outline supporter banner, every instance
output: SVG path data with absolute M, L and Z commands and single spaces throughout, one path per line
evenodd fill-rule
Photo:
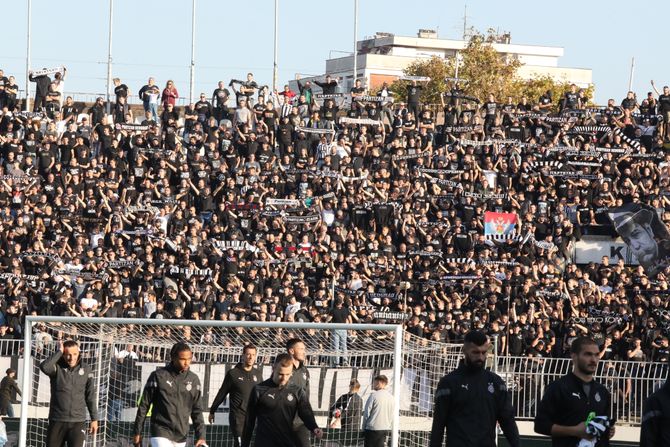
M 624 154 L 631 151 L 629 150 L 631 149 L 619 148 L 618 148 L 596 147 L 594 150 L 597 152 L 602 153 L 603 153 Z
M 388 96 L 378 96 L 364 95 L 360 95 L 362 96 L 358 96 L 351 98 L 354 100 L 360 102 L 393 102 L 393 98 Z
M 619 106 L 615 106 L 613 110 L 606 107 L 586 107 L 585 111 L 592 114 L 601 115 L 611 115 L 618 116 L 623 114 L 623 112 Z
M 402 312 L 382 311 L 375 311 L 372 315 L 374 319 L 380 320 L 384 320 L 387 322 L 401 322 L 406 318 L 406 314 Z
M 476 280 L 481 279 L 481 276 L 477 275 L 445 275 L 441 277 L 440 276 L 440 280 L 446 281 L 459 280 Z
M 500 199 L 505 200 L 509 199 L 509 194 L 505 193 L 498 194 L 494 193 L 479 193 L 464 191 L 462 194 L 463 197 L 470 197 L 478 199 L 489 200 L 493 199 L 495 200 Z
M 117 130 L 136 131 L 140 132 L 147 131 L 151 128 L 147 125 L 134 124 L 128 123 L 118 123 L 114 125 Z
M 456 175 L 461 174 L 465 171 L 463 170 L 440 169 L 421 168 L 418 168 L 418 172 L 424 174 L 448 175 Z
M 333 134 L 336 132 L 332 129 L 324 129 L 314 128 L 300 127 L 296 127 L 296 131 L 299 132 L 317 134 Z
M 58 262 L 62 261 L 61 257 L 54 253 L 47 252 L 43 251 L 24 251 L 17 256 L 21 259 L 26 258 L 42 257 L 46 258 L 52 261 Z
M 351 124 L 362 125 L 375 126 L 379 126 L 383 125 L 382 121 L 378 120 L 374 120 L 365 118 L 355 118 L 341 117 L 339 121 L 342 124 Z
M 442 253 L 434 251 L 418 250 L 414 250 L 409 252 L 410 257 L 411 256 L 430 257 L 442 257 Z
M 139 260 L 113 260 L 105 262 L 107 268 L 115 269 L 119 269 L 137 267 L 143 265 L 143 262 Z
M 451 187 L 457 189 L 463 189 L 462 183 L 446 179 L 430 178 L 430 182 L 438 184 L 444 186 Z
M 418 227 L 431 227 L 446 228 L 451 226 L 448 222 L 440 221 L 422 221 L 418 222 Z
M 268 198 L 265 202 L 266 207 L 267 206 L 290 206 L 297 207 L 302 205 L 302 201 L 295 199 L 284 199 Z
M 579 153 L 580 149 L 576 147 L 568 146 L 554 146 L 556 147 L 547 148 L 546 151 L 548 153 L 566 153 L 566 155 L 569 153 Z
M 249 251 L 255 253 L 259 251 L 259 249 L 246 241 L 240 241 L 232 240 L 228 241 L 218 240 L 210 240 L 211 243 L 216 247 L 223 250 L 227 250 L 231 249 L 235 251 Z
M 37 176 L 23 175 L 0 175 L 0 180 L 41 180 L 41 177 Z
M 573 166 L 578 166 L 597 167 L 601 167 L 603 163 L 599 162 L 592 162 L 572 161 L 568 161 L 567 164 Z
M 141 206 L 127 206 L 125 209 L 126 213 L 144 213 L 157 214 L 161 211 L 156 207 L 152 206 L 143 206 L 139 205 Z
M 46 114 L 42 112 L 35 112 L 21 111 L 23 112 L 14 113 L 13 116 L 19 118 L 30 119 L 28 120 L 34 119 L 39 120 L 47 118 Z
M 58 67 L 39 69 L 41 70 L 33 70 L 28 72 L 33 76 L 33 77 L 53 74 L 61 72 L 61 74 L 64 70 L 64 66 L 56 66 Z
M 480 260 L 477 262 L 481 265 L 485 265 L 506 266 L 515 266 L 520 264 L 516 261 L 498 261 L 484 260 Z
M 621 138 L 621 140 L 625 142 L 632 147 L 638 149 L 640 146 L 640 142 L 637 140 L 633 140 L 626 136 L 620 128 L 616 127 L 613 129 L 613 133 Z
M 382 300 L 387 298 L 392 300 L 396 300 L 398 296 L 399 295 L 395 292 L 368 292 L 367 295 L 368 300 L 375 303 L 376 304 L 381 304 Z
M 334 287 L 335 292 L 340 293 L 342 293 L 349 296 L 355 296 L 359 294 L 359 292 L 362 292 L 362 290 L 353 290 L 337 286 Z
M 253 210 L 257 210 L 260 208 L 260 204 L 256 203 L 228 203 L 225 208 L 228 209 L 233 210 L 246 211 Z
M 505 240 L 515 238 L 515 231 L 517 222 L 517 218 L 516 214 L 510 213 L 504 213 L 490 212 L 486 211 L 484 219 L 485 229 L 485 238 L 491 240 Z
M 661 153 L 635 153 L 630 155 L 631 158 L 640 159 L 649 159 L 656 158 L 661 159 L 665 156 Z
M 425 153 L 413 153 L 415 154 L 410 154 L 394 155 L 392 158 L 393 161 L 397 161 L 413 159 L 417 159 L 427 155 L 429 155 Z
M 343 93 L 336 93 L 332 94 L 315 94 L 314 97 L 316 99 L 324 99 L 322 100 L 331 99 L 341 98 L 345 95 Z
M 306 224 L 318 222 L 320 219 L 320 214 L 310 214 L 312 215 L 300 216 L 281 216 L 285 223 L 294 224 Z
M 35 281 L 39 280 L 40 277 L 36 275 L 19 274 L 7 273 L 0 273 L 0 280 L 6 280 L 15 279 L 21 281 L 19 280 Z
M 604 125 L 594 125 L 592 126 L 575 126 L 568 131 L 569 134 L 579 134 L 596 133 L 600 132 L 611 133 L 612 129 L 608 126 Z
M 169 271 L 170 274 L 174 274 L 183 275 L 187 277 L 196 276 L 211 277 L 212 273 L 212 269 L 208 268 L 204 269 L 194 269 L 175 267 L 171 267 Z
M 445 263 L 470 264 L 471 264 L 475 261 L 471 258 L 459 257 L 456 258 L 446 258 L 444 259 Z
M 548 123 L 559 124 L 565 124 L 574 122 L 578 119 L 577 118 L 573 116 L 547 116 L 543 118 L 543 120 Z
M 470 126 L 447 126 L 443 128 L 444 132 L 447 133 L 465 133 L 474 131 L 476 126 L 472 125 L 468 125 Z
M 457 141 L 463 146 L 476 146 L 474 147 L 482 146 L 486 146 L 495 144 L 510 145 L 518 145 L 521 143 L 520 140 L 512 139 L 489 139 L 482 141 L 469 140 L 463 139 Z
M 55 269 L 53 272 L 54 275 L 61 275 L 66 276 L 77 277 L 81 278 L 86 281 L 106 280 L 110 276 L 106 273 L 101 273 L 85 272 L 77 269 L 67 268 L 61 269 Z
M 141 153 L 148 154 L 160 155 L 165 157 L 169 157 L 170 156 L 174 153 L 172 150 L 157 148 L 144 148 L 139 150 Z
M 431 78 L 426 76 L 414 76 L 404 75 L 399 78 L 400 80 L 409 81 L 427 82 L 431 80 Z
M 563 167 L 563 163 L 558 161 L 532 161 L 534 162 L 530 162 L 530 166 L 534 169 L 541 169 L 547 167 L 555 168 L 559 169 Z
M 585 179 L 590 180 L 594 180 L 600 178 L 595 174 L 584 174 L 578 171 L 549 171 L 549 176 L 565 178 Z
M 630 203 L 618 208 L 612 208 L 608 213 L 616 231 L 632 251 L 649 276 L 653 276 L 662 271 L 670 265 L 670 232 L 653 208 L 640 204 Z
M 153 228 L 137 228 L 139 229 L 127 230 L 118 230 L 113 233 L 115 234 L 136 235 L 150 235 L 155 233 L 153 232 L 155 232 Z
M 601 263 L 603 256 L 609 256 L 611 264 L 615 264 L 621 259 L 628 265 L 638 265 L 639 263 L 636 257 L 626 243 L 609 237 L 587 236 L 583 236 L 581 240 L 575 242 L 575 249 L 573 257 L 573 261 L 577 264 Z
M 533 242 L 535 246 L 541 249 L 550 250 L 554 249 L 556 246 L 552 242 L 544 241 L 538 241 L 533 238 Z

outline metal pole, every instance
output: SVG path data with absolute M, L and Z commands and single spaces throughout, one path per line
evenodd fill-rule
M 108 50 L 107 73 L 107 93 L 106 102 L 107 100 L 106 113 L 109 115 L 111 112 L 111 100 L 112 78 L 112 47 L 113 25 L 113 8 L 114 0 L 109 0 L 109 19 L 108 42 Z
M 354 86 L 357 78 L 357 42 L 358 20 L 358 0 L 354 0 L 354 38 L 353 61 L 353 68 L 352 87 Z
M 28 17 L 27 22 L 27 41 L 26 64 L 25 94 L 24 108 L 26 112 L 29 110 L 30 86 L 29 74 L 31 67 L 31 36 L 32 6 L 32 0 L 28 0 L 28 9 L 27 13 Z
M 22 383 L 19 437 L 19 445 L 24 447 L 27 446 L 28 411 L 28 406 L 32 395 L 30 387 L 32 376 L 31 364 L 32 354 L 32 346 L 31 342 L 32 336 L 32 322 L 26 319 L 24 330 L 23 353 Z
M 192 31 L 191 54 L 190 77 L 189 103 L 193 103 L 194 96 L 194 92 L 195 70 L 195 28 L 196 6 L 196 0 L 192 0 Z
M 403 360 L 402 353 L 403 339 L 404 333 L 402 324 L 395 327 L 394 354 L 393 379 L 393 391 L 394 407 L 391 443 L 391 447 L 399 447 L 400 410 L 401 382 L 401 369 Z
M 105 392 L 106 393 L 104 397 L 100 395 L 100 386 L 102 378 L 103 356 L 103 330 L 104 326 L 100 324 L 99 329 L 99 336 L 98 345 L 97 362 L 96 385 L 96 402 L 100 403 L 99 407 L 103 408 L 103 411 L 106 411 L 108 405 L 109 383 L 106 387 Z M 96 447 L 98 439 L 97 440 L 98 435 L 97 434 L 93 437 L 93 441 L 92 443 L 93 447 Z M 109 372 L 105 375 L 109 376 Z M 102 416 L 106 417 L 107 415 Z
M 635 57 L 632 57 L 630 72 L 628 88 L 628 91 L 632 91 L 632 87 L 634 78 L 635 62 Z
M 273 73 L 273 91 L 276 91 L 278 87 L 277 85 L 278 83 L 278 28 L 279 20 L 278 22 L 279 4 L 279 0 L 275 0 L 274 5 L 274 40 Z

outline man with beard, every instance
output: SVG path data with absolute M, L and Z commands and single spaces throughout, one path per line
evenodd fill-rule
M 611 419 L 610 393 L 605 386 L 595 381 L 593 377 L 596 371 L 600 357 L 598 343 L 587 337 L 577 337 L 571 345 L 571 355 L 573 366 L 573 371 L 549 384 L 546 388 L 534 421 L 534 429 L 538 433 L 552 437 L 552 447 L 572 447 L 577 446 L 608 447 L 610 438 L 615 434 L 614 423 Z M 594 425 L 594 419 L 600 423 Z
M 238 363 L 234 368 L 228 371 L 211 407 L 210 406 L 209 422 L 214 423 L 216 410 L 225 399 L 227 395 L 230 395 L 230 406 L 229 418 L 230 426 L 234 439 L 234 446 L 239 447 L 243 430 L 249 398 L 251 394 L 253 387 L 262 381 L 262 376 L 261 372 L 256 365 L 257 351 L 256 347 L 252 345 L 246 345 L 243 349 L 242 358 L 242 362 Z
M 516 447 L 520 445 L 519 433 L 515 420 L 511 399 L 504 382 L 498 375 L 485 369 L 485 364 L 490 345 L 488 338 L 483 332 L 471 331 L 465 336 L 463 348 L 464 357 L 460 366 L 455 370 L 441 379 L 436 390 L 433 423 L 430 438 L 430 447 L 441 447 L 446 429 L 448 434 L 446 446 L 457 446 L 466 445 L 492 447 L 496 445 L 496 424 L 499 423 L 510 445 Z
M 251 394 L 248 406 L 242 441 L 242 446 L 247 447 L 251 445 L 252 436 L 255 428 L 256 432 L 254 446 L 259 447 L 295 447 L 294 437 L 293 422 L 296 417 L 300 418 L 317 439 L 321 438 L 323 433 L 316 423 L 312 409 L 304 390 L 290 381 L 294 371 L 294 360 L 290 354 L 280 354 L 275 361 L 271 378 L 255 386 Z

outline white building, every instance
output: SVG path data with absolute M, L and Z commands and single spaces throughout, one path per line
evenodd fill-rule
M 374 36 L 358 42 L 357 77 L 363 80 L 365 85 L 373 90 L 385 82 L 390 83 L 403 74 L 403 69 L 416 60 L 436 56 L 442 58 L 453 58 L 468 45 L 465 40 L 438 39 L 436 32 L 431 30 L 420 30 L 416 37 L 395 36 L 389 33 L 378 33 Z M 503 36 L 499 43 L 493 43 L 493 48 L 504 57 L 517 59 L 523 64 L 518 71 L 520 78 L 531 78 L 535 76 L 549 75 L 558 81 L 567 81 L 583 88 L 589 87 L 592 82 L 592 69 L 558 67 L 558 60 L 564 53 L 563 47 L 555 47 L 528 45 L 518 45 L 510 43 L 510 38 L 508 34 Z M 341 83 L 343 90 L 350 88 L 353 76 L 353 55 L 326 60 L 325 72 L 334 77 L 341 77 L 346 81 Z

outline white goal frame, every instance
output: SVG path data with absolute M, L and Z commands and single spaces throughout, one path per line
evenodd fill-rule
M 22 373 L 22 393 L 18 447 L 27 447 L 28 417 L 28 409 L 31 392 L 32 342 L 33 326 L 42 323 L 62 323 L 119 326 L 126 325 L 161 326 L 186 326 L 216 328 L 238 328 L 299 329 L 315 329 L 331 331 L 336 330 L 351 330 L 362 331 L 369 330 L 394 333 L 393 374 L 392 378 L 394 407 L 391 447 L 398 447 L 400 430 L 401 378 L 401 371 L 403 359 L 403 352 L 404 332 L 401 324 L 359 324 L 284 322 L 221 321 L 217 320 L 187 320 L 123 318 L 35 316 L 30 315 L 25 317 L 24 336 L 24 357 Z M 98 374 L 97 380 L 99 385 L 101 379 Z

